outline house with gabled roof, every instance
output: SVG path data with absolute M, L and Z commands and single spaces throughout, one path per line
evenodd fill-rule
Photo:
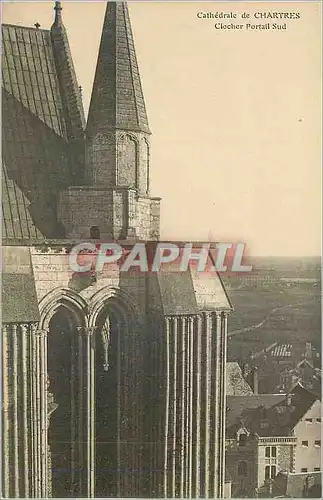
M 279 473 L 285 471 L 292 473 L 318 472 L 321 468 L 321 404 L 320 395 L 311 392 L 304 388 L 301 384 L 297 384 L 288 394 L 263 394 L 243 396 L 227 396 L 226 449 L 226 463 L 232 482 L 232 497 L 249 497 L 254 496 L 265 489 L 268 495 L 268 489 Z

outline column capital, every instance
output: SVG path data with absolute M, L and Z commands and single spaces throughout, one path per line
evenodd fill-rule
M 39 337 L 43 338 L 47 337 L 48 331 L 45 329 L 37 329 L 34 333 Z
M 23 334 L 27 333 L 29 329 L 29 324 L 21 324 L 20 327 Z
M 31 333 L 36 334 L 37 331 L 39 327 L 39 324 L 37 323 L 32 323 L 30 324 L 31 332 Z
M 90 337 L 93 336 L 98 327 L 96 326 L 92 327 L 88 326 L 80 326 L 76 328 L 80 336 Z

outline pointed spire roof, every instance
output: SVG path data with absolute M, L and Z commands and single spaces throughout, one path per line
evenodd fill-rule
M 84 166 L 84 160 L 85 158 L 84 145 L 85 118 L 81 93 L 78 83 L 68 39 L 67 33 L 62 20 L 62 6 L 60 1 L 56 1 L 54 6 L 55 14 L 55 19 L 51 29 L 51 39 L 54 58 L 57 77 L 59 82 L 60 92 L 62 103 L 62 109 L 65 120 L 67 134 L 67 138 L 69 142 L 73 163 L 75 170 L 79 175 Z
M 134 44 L 128 9 L 126 2 L 115 2 L 109 1 L 107 7 L 104 22 L 98 59 L 93 88 L 87 127 L 87 135 L 90 136 L 103 129 L 119 129 L 145 132 L 150 133 Z
M 62 23 L 62 6 L 60 1 L 56 1 L 55 4 L 54 8 L 55 12 L 55 18 L 53 27 L 54 26 L 60 26 Z

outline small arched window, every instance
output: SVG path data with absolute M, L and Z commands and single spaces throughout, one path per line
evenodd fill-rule
M 100 230 L 98 226 L 92 226 L 90 229 L 90 238 L 93 239 L 100 239 Z

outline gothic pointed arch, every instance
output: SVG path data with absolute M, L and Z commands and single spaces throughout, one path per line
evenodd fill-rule
M 117 185 L 120 187 L 137 188 L 138 154 L 139 149 L 138 144 L 138 140 L 134 134 L 129 133 L 125 133 L 120 135 L 118 139 L 117 152 Z
M 67 309 L 73 318 L 76 327 L 82 327 L 87 326 L 87 314 L 88 306 L 86 301 L 78 294 L 72 290 L 61 288 L 56 288 L 47 294 L 39 303 L 39 307 L 41 319 L 40 320 L 40 329 L 48 329 L 49 325 L 51 319 L 59 308 L 63 307 Z
M 96 496 L 121 497 L 128 491 L 137 491 L 139 478 L 136 471 L 140 470 L 138 443 L 139 439 L 139 431 L 138 416 L 140 407 L 139 380 L 140 367 L 139 363 L 140 357 L 138 337 L 138 323 L 139 313 L 137 305 L 129 293 L 116 287 L 105 287 L 94 295 L 89 305 L 89 327 L 95 331 L 93 342 L 95 353 L 94 371 L 95 403 L 94 423 L 95 433 L 95 488 Z M 130 470 L 126 475 L 121 472 L 126 467 Z
M 100 314 L 108 304 L 118 311 L 123 316 L 128 318 L 128 322 L 135 323 L 139 318 L 139 310 L 137 305 L 129 293 L 116 287 L 108 286 L 110 287 L 105 287 L 97 292 L 93 295 L 89 304 L 89 326 L 94 327 Z
M 41 318 L 40 323 L 40 328 L 46 335 L 46 348 L 43 354 L 44 358 L 42 364 L 47 366 L 47 393 L 55 403 L 56 409 L 51 416 L 47 432 L 47 436 L 49 451 L 49 472 L 51 479 L 53 497 L 60 497 L 77 496 L 79 487 L 81 483 L 79 470 L 82 466 L 82 452 L 73 444 L 83 438 L 83 430 L 79 424 L 82 413 L 79 403 L 79 389 L 83 387 L 83 366 L 79 363 L 83 357 L 83 333 L 87 325 L 87 303 L 81 296 L 72 290 L 57 288 L 46 295 L 40 302 L 39 306 Z

